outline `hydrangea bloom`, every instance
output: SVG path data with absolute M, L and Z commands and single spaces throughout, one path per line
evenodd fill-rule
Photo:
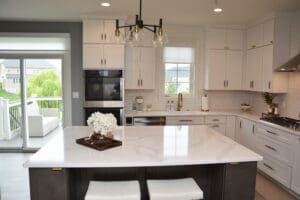
M 96 133 L 100 133 L 103 135 L 107 135 L 108 133 L 113 131 L 117 126 L 117 121 L 115 117 L 110 113 L 108 114 L 104 114 L 99 112 L 95 112 L 88 118 L 87 123 L 87 124 L 93 128 Z

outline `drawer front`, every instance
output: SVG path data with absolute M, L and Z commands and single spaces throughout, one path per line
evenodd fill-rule
M 289 188 L 290 188 L 291 184 L 291 167 L 287 165 L 274 160 L 264 154 L 262 154 L 264 158 L 263 161 L 259 161 L 258 164 L 258 169 L 259 169 L 273 178 L 285 186 Z
M 292 146 L 288 144 L 281 141 L 278 141 L 271 138 L 270 137 L 268 138 L 264 135 L 258 135 L 257 146 L 258 149 L 263 152 L 270 155 L 275 158 L 281 161 L 291 164 L 293 159 L 293 157 Z
M 166 122 L 167 125 L 199 125 L 204 124 L 204 117 L 197 117 L 186 116 L 182 117 L 167 117 Z
M 224 123 L 225 125 L 226 121 L 226 116 L 206 116 L 205 119 L 205 123 L 210 124 L 212 123 L 217 124 L 215 123 L 219 124 L 223 124 Z
M 226 125 L 224 124 L 209 124 L 208 126 L 220 133 L 224 135 L 226 134 Z
M 275 129 L 262 125 L 257 125 L 255 129 L 256 133 L 259 134 L 267 136 L 269 138 L 275 139 L 275 140 L 279 141 L 289 144 L 293 143 L 291 141 L 291 134 L 280 130 Z

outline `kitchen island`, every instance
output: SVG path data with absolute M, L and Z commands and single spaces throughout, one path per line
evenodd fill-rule
M 148 200 L 146 179 L 168 179 L 193 177 L 204 192 L 205 199 L 214 200 L 249 200 L 253 200 L 255 193 L 255 184 L 257 161 L 263 160 L 261 156 L 206 126 L 175 126 L 129 127 L 119 127 L 114 133 L 115 139 L 122 140 L 123 145 L 103 151 L 99 151 L 77 144 L 75 140 L 89 135 L 93 131 L 87 127 L 71 127 L 64 129 L 63 134 L 59 135 L 30 158 L 23 166 L 29 167 L 31 199 L 35 200 L 62 199 L 83 200 L 90 180 L 102 180 L 106 181 L 117 180 L 139 180 L 141 186 L 142 200 Z

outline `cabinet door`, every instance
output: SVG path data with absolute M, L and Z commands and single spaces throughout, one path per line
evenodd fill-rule
M 115 36 L 116 22 L 113 20 L 105 20 L 104 23 L 104 42 L 109 43 L 114 43 L 123 42 L 122 36 L 120 39 L 120 41 L 117 41 L 117 37 Z M 123 33 L 124 29 L 120 29 L 121 33 L 121 36 L 124 35 Z M 121 26 L 121 21 L 120 24 Z
M 247 64 L 245 74 L 245 81 L 246 81 L 245 85 L 245 89 L 255 91 L 262 91 L 262 52 L 262 48 L 255 48 L 257 49 L 252 49 L 247 51 Z
M 208 49 L 225 49 L 226 45 L 226 29 L 210 29 L 207 31 L 207 35 Z
M 155 89 L 155 71 L 156 65 L 155 52 L 155 48 L 149 47 L 141 47 L 140 50 L 140 56 L 139 63 L 141 78 L 140 76 L 141 82 L 141 89 Z
M 235 126 L 236 122 L 236 117 L 232 116 L 227 116 L 226 125 L 226 136 L 232 139 L 233 140 L 235 140 L 235 132 L 236 124 Z
M 84 44 L 83 49 L 83 69 L 100 69 L 103 65 L 103 46 L 99 44 Z
M 84 20 L 83 23 L 83 43 L 99 43 L 103 40 L 101 40 L 101 35 L 103 39 L 103 21 L 99 20 Z
M 226 68 L 226 72 L 227 88 L 225 89 L 236 90 L 241 90 L 242 88 L 242 78 L 243 74 L 242 70 L 243 62 L 243 55 L 242 51 L 226 51 L 226 61 L 227 59 Z
M 215 90 L 221 90 L 225 89 L 226 69 L 226 51 L 224 50 L 209 50 L 208 60 L 207 77 L 205 77 L 209 80 L 207 81 L 208 85 L 206 89 Z
M 271 20 L 266 21 L 263 25 L 263 44 L 266 45 L 273 44 L 274 38 L 274 21 L 273 19 Z
M 104 63 L 105 68 L 112 69 L 123 69 L 124 67 L 124 45 L 104 45 L 103 55 Z
M 295 159 L 292 173 L 292 187 L 291 185 L 292 190 L 298 194 L 300 194 L 300 139 L 299 135 L 297 138 L 296 135 L 294 140 L 295 142 L 294 148 L 295 150 Z
M 272 83 L 273 65 L 273 45 L 269 45 L 264 47 L 263 48 L 263 54 L 262 75 L 262 79 L 263 91 L 268 92 L 272 92 Z
M 247 31 L 247 49 L 250 49 L 262 46 L 263 44 L 263 24 L 262 24 L 249 28 Z
M 242 30 L 238 30 L 228 29 L 226 32 L 226 39 L 227 43 L 226 46 L 231 50 L 242 50 L 243 48 L 243 32 Z
M 125 89 L 139 89 L 140 85 L 140 71 L 138 63 L 139 53 L 140 53 L 139 48 L 135 47 L 127 47 L 126 50 L 126 58 L 125 77 Z
M 255 142 L 254 127 L 254 123 L 251 121 L 245 119 L 241 119 L 240 122 L 240 140 L 241 144 L 252 150 L 255 150 Z

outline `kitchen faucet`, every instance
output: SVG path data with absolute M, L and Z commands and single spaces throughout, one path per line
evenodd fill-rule
M 183 107 L 183 97 L 182 93 L 178 93 L 178 98 L 177 111 L 182 111 Z

